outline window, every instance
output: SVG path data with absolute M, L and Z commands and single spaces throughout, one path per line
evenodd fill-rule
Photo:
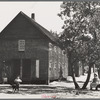
M 18 51 L 25 51 L 25 40 L 18 40 Z
M 36 60 L 36 78 L 39 78 L 39 60 Z

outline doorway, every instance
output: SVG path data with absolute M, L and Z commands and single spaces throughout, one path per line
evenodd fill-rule
M 13 72 L 12 77 L 13 80 L 18 76 L 20 75 L 20 59 L 15 59 L 13 60 L 13 64 L 12 71 L 13 69 L 12 74 Z
M 13 59 L 13 65 L 12 72 L 13 72 L 12 77 L 13 81 L 18 75 L 20 75 L 23 83 L 26 83 L 31 81 L 31 59 Z
M 22 62 L 22 78 L 23 82 L 26 82 L 24 83 L 31 81 L 31 60 L 29 59 L 23 59 Z

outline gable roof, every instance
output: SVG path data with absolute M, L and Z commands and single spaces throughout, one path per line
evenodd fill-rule
M 45 35 L 50 39 L 55 42 L 57 42 L 58 39 L 52 35 L 49 31 L 36 22 L 36 21 L 29 17 L 21 11 L 19 14 L 23 15 L 28 21 L 34 25 Z
M 20 11 L 15 17 L 3 30 L 0 35 L 4 35 L 2 33 L 9 24 L 19 15 L 24 16 L 22 17 L 27 18 L 25 19 L 39 30 L 46 36 L 54 43 L 58 44 L 57 40 L 58 42 L 58 39 L 51 34 L 53 33 L 51 33 L 46 29 L 39 24 L 34 20 L 26 15 L 26 14 L 21 11 Z

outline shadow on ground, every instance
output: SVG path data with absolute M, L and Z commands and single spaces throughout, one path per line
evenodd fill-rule
M 14 93 L 13 92 L 11 86 L 7 86 L 9 87 L 0 87 L 0 93 L 10 94 L 41 94 L 54 93 L 64 93 L 77 94 L 75 95 L 80 94 L 84 94 L 91 93 L 94 91 L 86 90 L 76 90 L 72 88 L 70 88 L 59 86 L 55 87 L 45 86 L 30 86 L 32 87 L 28 86 L 21 86 L 20 89 L 19 93 L 18 92 Z

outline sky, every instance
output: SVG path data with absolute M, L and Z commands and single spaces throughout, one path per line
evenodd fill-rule
M 62 1 L 57 1 L 53 2 L 52 0 L 52 2 L 48 1 L 38 1 L 38 2 L 36 1 L 32 2 L 34 1 L 27 2 L 29 1 L 25 2 L 27 1 L 21 2 L 16 1 L 14 2 L 0 2 L 0 33 L 4 28 L 5 27 L 6 27 L 11 20 L 21 11 L 23 12 L 30 17 L 31 17 L 31 14 L 34 13 L 35 13 L 35 21 L 37 22 L 45 28 L 50 31 L 51 29 L 54 32 L 58 32 L 56 33 L 62 32 L 62 31 L 61 27 L 63 26 L 63 22 L 59 16 L 56 15 L 60 12 L 60 3 L 61 5 Z

